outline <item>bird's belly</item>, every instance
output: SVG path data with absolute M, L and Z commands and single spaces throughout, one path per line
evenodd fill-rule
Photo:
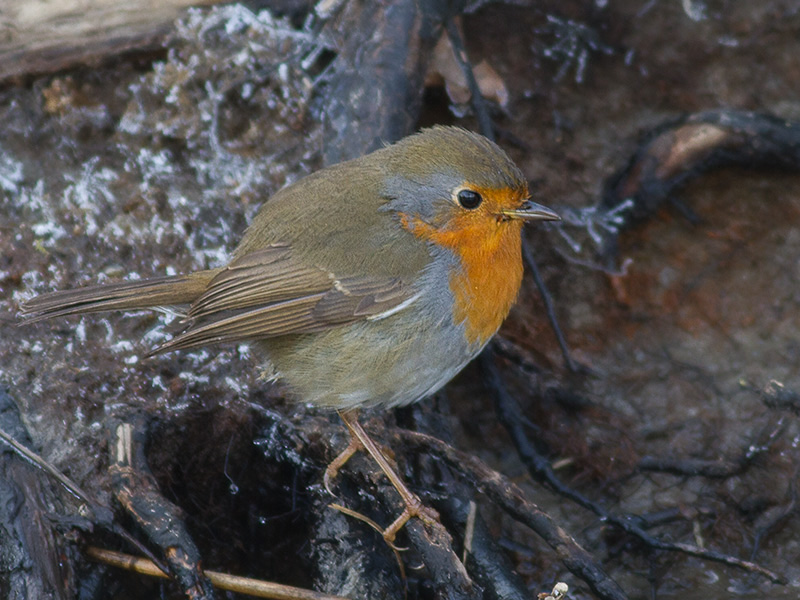
M 414 402 L 438 390 L 461 370 L 482 349 L 467 342 L 462 326 L 453 324 L 450 315 L 444 315 L 437 319 L 417 314 L 412 309 L 378 321 L 365 321 L 317 333 L 275 339 L 264 342 L 264 347 L 277 375 L 290 389 L 297 400 L 337 409 L 400 406 Z

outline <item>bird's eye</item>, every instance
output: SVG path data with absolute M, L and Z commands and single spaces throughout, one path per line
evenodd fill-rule
M 464 189 L 458 192 L 457 197 L 459 203 L 464 209 L 473 210 L 480 206 L 483 199 L 479 193 L 469 189 Z

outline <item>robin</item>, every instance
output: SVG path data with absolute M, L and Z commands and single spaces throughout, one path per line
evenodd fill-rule
M 416 496 L 410 492 L 357 421 L 357 409 L 371 407 L 389 408 L 411 404 L 437 391 L 478 354 L 500 327 L 516 298 L 522 280 L 521 229 L 528 220 L 558 220 L 556 212 L 530 201 L 527 183 L 521 171 L 494 142 L 461 128 L 439 126 L 424 130 L 360 158 L 322 169 L 279 191 L 258 211 L 227 266 L 181 275 L 87 287 L 37 296 L 21 307 L 31 321 L 70 314 L 184 305 L 182 330 L 154 352 L 194 348 L 216 343 L 251 341 L 262 351 L 270 367 L 297 399 L 339 411 L 354 440 L 326 471 L 325 485 L 354 452 L 363 447 L 372 455 L 399 491 L 408 508 L 383 534 L 389 541 L 411 516 L 430 517 Z

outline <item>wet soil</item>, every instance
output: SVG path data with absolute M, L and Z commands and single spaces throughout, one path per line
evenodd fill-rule
M 0 383 L 8 387 L 41 454 L 98 497 L 109 502 L 105 424 L 110 417 L 144 412 L 153 422 L 148 458 L 163 490 L 183 507 L 209 565 L 311 587 L 311 576 L 289 558 L 305 553 L 302 480 L 290 469 L 268 464 L 252 441 L 263 438 L 264 411 L 299 411 L 258 375 L 257 358 L 246 346 L 140 358 L 165 338 L 170 315 L 147 313 L 76 318 L 16 327 L 17 305 L 37 293 L 99 281 L 160 275 L 221 265 L 259 204 L 278 188 L 321 166 L 317 77 L 286 58 L 287 49 L 315 41 L 290 39 L 291 23 L 250 21 L 239 29 L 225 24 L 253 19 L 242 12 L 197 13 L 179 24 L 163 60 L 130 62 L 60 74 L 0 90 Z M 615 273 L 595 265 L 597 247 L 579 226 L 539 228 L 529 233 L 573 355 L 590 374 L 569 374 L 535 292 L 526 286 L 500 335 L 540 370 L 533 375 L 501 360 L 503 375 L 550 447 L 561 478 L 614 512 L 644 514 L 674 510 L 675 517 L 651 533 L 749 558 L 758 544 L 754 559 L 789 579 L 783 587 L 742 571 L 678 555 L 649 551 L 530 481 L 497 420 L 477 369 L 471 366 L 444 390 L 458 447 L 474 453 L 517 481 L 600 561 L 632 598 L 796 598 L 800 584 L 800 549 L 795 504 L 800 438 L 798 416 L 766 407 L 762 391 L 771 380 L 800 391 L 800 175 L 738 168 L 704 174 L 674 195 L 699 218 L 694 223 L 667 207 L 652 220 L 622 235 Z M 625 164 L 646 132 L 679 114 L 720 107 L 766 112 L 800 120 L 800 9 L 794 1 L 596 2 L 485 6 L 463 20 L 472 61 L 488 60 L 506 83 L 511 101 L 496 118 L 503 144 L 535 185 L 535 200 L 555 207 L 587 208 L 598 202 L 604 180 Z M 485 502 L 480 509 L 534 594 L 567 580 L 574 598 L 592 597 L 535 536 Z M 737 461 L 752 456 L 738 474 L 717 479 L 637 470 L 642 457 Z M 474 120 L 454 117 L 441 90 L 429 90 L 422 122 L 444 121 L 476 128 Z M 285 495 L 256 505 L 261 477 L 284 482 Z M 136 597 L 127 580 L 93 597 Z

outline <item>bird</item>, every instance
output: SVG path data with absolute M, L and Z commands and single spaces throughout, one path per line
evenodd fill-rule
M 352 435 L 352 443 L 326 469 L 325 485 L 357 450 L 365 449 L 379 464 L 402 496 L 407 509 L 382 533 L 390 541 L 407 520 L 416 516 L 427 522 L 435 518 L 406 486 L 357 420 L 360 408 L 387 409 L 414 403 L 438 391 L 474 358 L 496 333 L 516 300 L 524 274 L 521 251 L 523 223 L 560 219 L 554 211 L 531 200 L 526 177 L 498 145 L 477 133 L 453 126 L 433 126 L 358 158 L 323 168 L 278 191 L 262 205 L 225 266 L 184 274 L 58 291 L 34 297 L 20 307 L 26 322 L 83 313 L 177 306 L 181 319 L 179 332 L 151 353 L 190 349 L 222 343 L 249 341 L 264 360 L 264 370 L 282 381 L 292 398 L 339 412 Z

